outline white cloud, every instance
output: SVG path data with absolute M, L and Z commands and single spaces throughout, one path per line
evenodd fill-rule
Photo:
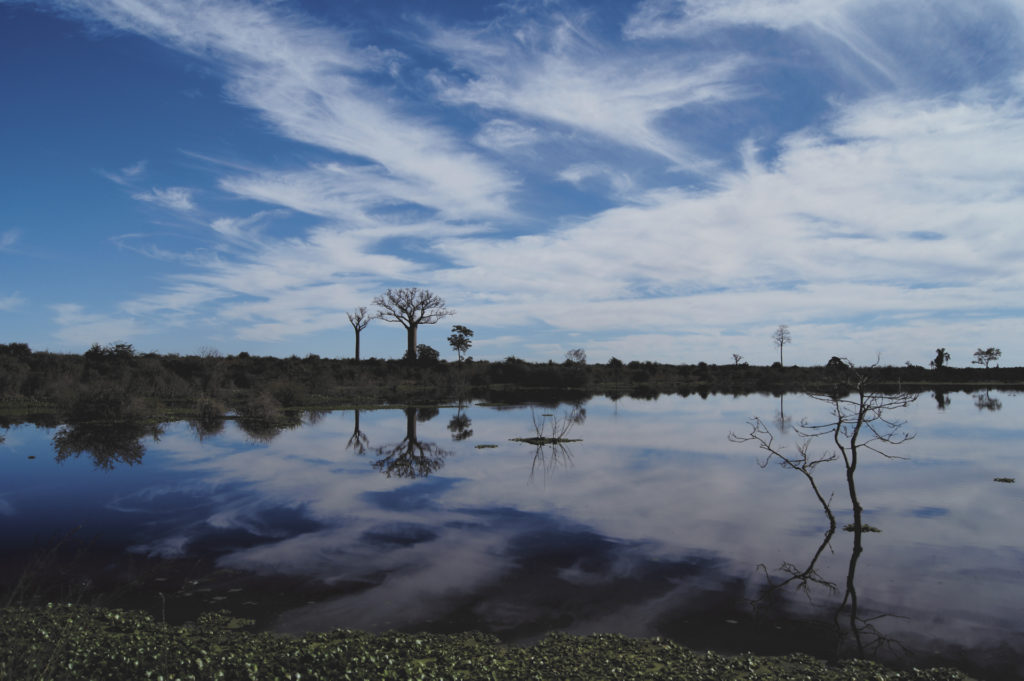
M 484 124 L 474 138 L 474 142 L 480 146 L 502 152 L 507 152 L 535 145 L 543 139 L 543 135 L 535 128 L 523 125 L 514 121 L 503 119 L 494 119 Z
M 120 185 L 128 185 L 141 176 L 145 170 L 148 163 L 144 160 L 140 160 L 139 162 L 121 169 L 115 172 L 102 172 L 103 175 L 112 181 Z
M 60 328 L 53 334 L 57 339 L 67 344 L 86 347 L 94 343 L 104 344 L 116 341 L 127 340 L 150 331 L 135 318 L 113 317 L 107 315 L 86 313 L 82 305 L 66 303 L 51 306 L 56 313 L 54 321 Z
M 0 311 L 11 311 L 26 302 L 24 298 L 17 293 L 14 293 L 9 295 L 0 297 Z
M 447 55 L 458 68 L 474 74 L 466 83 L 435 74 L 441 96 L 452 103 L 476 105 L 486 109 L 509 112 L 592 134 L 625 146 L 641 149 L 691 167 L 702 167 L 705 163 L 690 150 L 686 141 L 665 133 L 660 125 L 663 116 L 682 108 L 730 101 L 746 95 L 735 76 L 744 59 L 728 56 L 710 58 L 705 56 L 632 54 L 628 52 L 610 54 L 586 35 L 583 28 L 563 17 L 550 26 L 531 25 L 529 39 L 517 30 L 477 36 L 453 29 L 436 32 L 430 44 Z
M 229 94 L 239 103 L 256 110 L 288 138 L 373 161 L 372 169 L 354 166 L 351 173 L 373 173 L 397 192 L 410 191 L 400 200 L 420 202 L 429 197 L 429 206 L 462 218 L 504 214 L 508 211 L 506 195 L 515 186 L 500 170 L 471 152 L 451 133 L 437 125 L 404 113 L 390 102 L 388 93 L 368 85 L 360 76 L 385 70 L 393 57 L 375 49 L 353 48 L 346 33 L 318 26 L 279 7 L 162 0 L 144 6 L 127 0 L 103 0 L 92 3 L 72 3 L 120 28 L 139 33 L 212 61 L 227 70 Z
M 595 178 L 604 181 L 611 190 L 612 195 L 623 197 L 634 188 L 634 182 L 628 174 L 603 164 L 593 163 L 578 163 L 564 169 L 558 174 L 559 178 L 581 188 L 586 181 Z
M 0 233 L 0 252 L 7 250 L 16 243 L 20 236 L 19 232 L 15 230 L 7 230 Z
M 192 199 L 192 190 L 181 187 L 170 187 L 165 189 L 154 188 L 148 191 L 133 194 L 134 199 L 151 203 L 180 212 L 189 212 L 194 211 L 196 207 Z
M 691 40 L 708 33 L 743 27 L 755 27 L 783 33 L 796 42 L 790 54 L 805 57 L 808 50 L 842 77 L 870 92 L 880 89 L 925 92 L 934 88 L 983 82 L 1004 68 L 1000 61 L 1013 52 L 1020 59 L 1023 11 L 1016 0 L 983 0 L 969 4 L 955 0 L 906 0 L 899 3 L 869 0 L 645 0 L 625 25 L 626 38 Z M 976 49 L 975 36 L 986 34 L 996 49 L 987 54 Z
M 985 309 L 1019 310 L 1018 293 L 1024 279 L 1018 268 L 1024 254 L 1019 238 L 1019 215 L 1024 214 L 1019 178 L 1024 176 L 1024 162 L 1014 151 L 1024 145 L 1024 107 L 1017 99 L 998 104 L 980 96 L 959 101 L 904 102 L 884 97 L 847 108 L 825 135 L 799 134 L 789 138 L 771 168 L 755 164 L 719 180 L 719 190 L 701 193 L 672 190 L 646 192 L 637 205 L 615 208 L 546 235 L 521 236 L 496 247 L 492 241 L 472 238 L 442 240 L 441 249 L 462 267 L 438 275 L 448 285 L 474 291 L 468 310 L 488 323 L 526 324 L 535 318 L 554 328 L 608 334 L 630 329 L 648 332 L 696 333 L 711 339 L 723 328 L 771 328 L 779 322 L 826 325 L 832 320 L 870 319 L 877 330 L 871 351 L 892 343 L 892 329 L 930 322 L 936 331 L 946 324 L 933 316 L 966 315 Z M 848 320 L 841 324 L 847 333 L 859 325 Z
M 205 60 L 221 71 L 233 101 L 258 112 L 281 136 L 317 147 L 315 159 L 262 170 L 240 161 L 211 189 L 321 219 L 320 225 L 301 233 L 268 227 L 277 212 L 211 217 L 206 222 L 218 242 L 215 253 L 198 252 L 163 291 L 139 296 L 121 306 L 125 314 L 226 324 L 243 339 L 287 338 L 348 325 L 341 311 L 364 302 L 386 285 L 426 285 L 446 295 L 467 321 L 524 342 L 479 343 L 497 355 L 556 352 L 571 331 L 574 344 L 624 355 L 629 347 L 647 347 L 638 359 L 701 359 L 700 352 L 751 354 L 730 339 L 765 336 L 780 322 L 790 323 L 806 347 L 902 348 L 952 328 L 969 331 L 956 320 L 998 309 L 1011 321 L 1019 320 L 1021 191 L 1024 106 L 1019 24 L 1008 20 L 1002 46 L 975 28 L 996 25 L 1012 5 L 991 0 L 975 5 L 833 1 L 644 2 L 619 34 L 600 22 L 514 7 L 482 29 L 432 27 L 428 44 L 450 63 L 416 75 L 415 101 L 405 98 L 414 58 L 358 45 L 354 34 L 317 25 L 280 4 L 98 0 L 80 10 Z M 191 189 L 172 187 L 139 193 L 134 197 L 181 211 L 196 210 Z M 67 309 L 68 326 L 126 322 L 82 313 Z M 985 332 L 1007 334 L 1008 324 L 971 317 Z M 985 37 L 985 51 L 959 49 L 972 35 Z M 142 163 L 114 174 L 125 182 L 142 174 Z M 743 40 L 728 31 L 742 26 Z

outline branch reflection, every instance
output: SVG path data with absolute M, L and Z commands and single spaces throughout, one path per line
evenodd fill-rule
M 400 442 L 376 448 L 377 459 L 372 466 L 387 477 L 411 478 L 426 477 L 442 469 L 445 459 L 454 452 L 439 447 L 436 443 L 422 441 L 417 438 L 417 422 L 427 421 L 440 413 L 434 408 L 419 408 L 409 407 L 404 409 L 406 417 L 406 437 Z
M 755 442 L 767 455 L 760 465 L 765 468 L 772 459 L 785 468 L 799 472 L 807 479 L 828 521 L 828 529 L 806 566 L 802 568 L 786 561 L 775 571 L 786 576 L 775 581 L 764 564 L 759 566 L 767 582 L 753 603 L 756 614 L 768 604 L 777 604 L 777 597 L 791 584 L 812 602 L 815 588 L 823 589 L 830 597 L 839 592 L 836 583 L 824 577 L 818 570 L 819 559 L 831 545 L 837 525 L 832 506 L 833 494 L 825 498 L 813 473 L 819 465 L 842 459 L 853 521 L 843 529 L 852 532 L 853 538 L 842 597 L 832 611 L 831 656 L 836 658 L 851 655 L 858 657 L 875 657 L 884 647 L 889 653 L 903 654 L 910 652 L 901 643 L 883 633 L 875 624 L 894 614 L 882 612 L 866 616 L 861 612 L 855 580 L 858 562 L 864 551 L 863 534 L 879 530 L 863 522 L 863 510 L 857 490 L 855 476 L 861 452 L 872 452 L 887 458 L 899 458 L 884 450 L 889 446 L 901 444 L 914 436 L 905 429 L 905 422 L 893 417 L 891 413 L 906 407 L 916 399 L 916 395 L 905 393 L 887 394 L 870 390 L 866 378 L 849 365 L 843 382 L 830 395 L 810 395 L 829 404 L 832 417 L 826 423 L 810 425 L 805 421 L 793 429 L 799 439 L 793 454 L 776 442 L 771 432 L 757 416 L 749 421 L 750 431 L 746 436 L 729 435 L 732 442 Z M 824 452 L 817 455 L 810 455 L 811 445 L 823 436 L 828 443 Z

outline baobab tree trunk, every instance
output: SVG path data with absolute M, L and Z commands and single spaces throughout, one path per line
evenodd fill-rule
M 406 358 L 411 361 L 416 359 L 417 333 L 418 324 L 413 323 L 407 326 L 407 351 Z

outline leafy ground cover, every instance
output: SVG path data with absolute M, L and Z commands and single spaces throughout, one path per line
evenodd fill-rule
M 504 646 L 493 636 L 474 632 L 455 635 L 388 633 L 374 634 L 346 629 L 294 638 L 249 630 L 250 622 L 221 614 L 205 614 L 193 624 L 178 627 L 164 624 L 141 612 L 70 605 L 52 605 L 34 608 L 11 607 L 0 609 L 0 679 L 68 680 L 73 679 L 233 680 L 308 679 L 355 680 L 390 679 L 401 680 L 470 679 L 590 680 L 594 679 L 763 680 L 801 679 L 903 681 L 962 681 L 970 678 L 957 670 L 942 669 L 895 671 L 868 661 L 845 661 L 832 665 L 805 655 L 762 657 L 748 654 L 729 657 L 709 652 L 695 652 L 663 639 L 636 639 L 615 635 L 570 636 L 556 633 L 529 647 Z

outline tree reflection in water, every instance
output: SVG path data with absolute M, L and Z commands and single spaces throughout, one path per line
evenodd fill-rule
M 440 411 L 435 408 L 420 408 L 408 407 L 404 409 L 406 417 L 406 437 L 400 442 L 379 447 L 375 451 L 377 458 L 373 466 L 387 477 L 411 478 L 426 477 L 442 468 L 447 457 L 451 455 L 452 451 L 443 449 L 435 443 L 422 441 L 417 438 L 417 422 L 425 422 L 436 416 Z
M 473 433 L 472 427 L 472 421 L 467 414 L 464 413 L 465 403 L 460 399 L 458 405 L 457 412 L 450 420 L 447 427 L 454 441 L 462 441 L 472 437 Z
M 354 425 L 353 432 L 346 445 L 346 449 L 354 450 L 357 455 L 364 455 L 369 443 L 367 435 L 360 429 L 360 412 L 357 408 L 354 412 Z
M 535 433 L 533 437 L 515 438 L 511 440 L 533 445 L 535 449 L 528 481 L 532 483 L 538 470 L 543 471 L 545 484 L 549 475 L 559 468 L 568 468 L 572 466 L 572 453 L 566 444 L 580 440 L 566 437 L 575 425 L 584 423 L 586 419 L 586 411 L 582 401 L 574 403 L 569 413 L 545 413 L 538 419 L 535 410 L 531 407 L 531 420 Z
M 816 565 L 836 533 L 836 520 L 832 508 L 833 494 L 825 498 L 814 476 L 816 466 L 836 460 L 843 460 L 846 484 L 854 521 L 844 529 L 853 532 L 853 543 L 847 568 L 843 597 L 835 607 L 832 617 L 834 657 L 847 654 L 846 638 L 852 637 L 852 654 L 858 657 L 876 656 L 882 648 L 901 654 L 908 651 L 903 645 L 882 633 L 874 624 L 893 613 L 876 613 L 867 618 L 860 612 L 855 581 L 856 568 L 863 550 L 863 533 L 878 530 L 863 523 L 863 509 L 857 491 L 855 476 L 861 452 L 873 452 L 886 458 L 899 459 L 882 448 L 903 443 L 914 437 L 905 428 L 905 422 L 893 417 L 892 413 L 906 407 L 918 397 L 909 393 L 887 394 L 870 390 L 866 378 L 848 364 L 845 379 L 830 395 L 810 395 L 830 405 L 831 417 L 826 423 L 812 425 L 803 420 L 794 430 L 799 438 L 795 454 L 788 453 L 783 446 L 776 443 L 770 430 L 757 416 L 749 421 L 750 431 L 746 436 L 729 435 L 732 442 L 755 441 L 767 455 L 761 463 L 763 468 L 773 459 L 785 468 L 799 472 L 807 479 L 828 520 L 829 528 L 805 568 L 786 562 L 777 569 L 787 577 L 775 582 L 765 565 L 758 566 L 766 578 L 766 585 L 754 603 L 755 612 L 790 584 L 811 599 L 813 586 L 822 587 L 830 596 L 838 591 L 837 585 L 820 574 Z M 830 443 L 821 455 L 810 455 L 811 445 L 823 437 Z
M 123 421 L 71 423 L 61 426 L 54 436 L 52 442 L 58 463 L 86 452 L 92 459 L 95 467 L 110 471 L 118 464 L 134 465 L 141 462 L 146 452 L 141 438 L 150 437 L 157 441 L 164 431 L 161 425 L 133 420 L 121 420 Z
M 109 471 L 119 463 L 131 465 L 141 463 L 146 451 L 141 439 L 148 437 L 158 439 L 164 433 L 162 425 L 146 418 L 146 406 L 142 400 L 129 397 L 122 391 L 114 387 L 102 386 L 90 393 L 81 395 L 69 408 L 65 423 L 59 427 L 52 439 L 57 461 L 62 462 L 85 452 L 91 457 L 95 466 Z
M 999 411 L 1002 407 L 1002 401 L 991 396 L 990 392 L 987 388 L 983 393 L 980 392 L 974 396 L 974 403 L 979 411 Z

